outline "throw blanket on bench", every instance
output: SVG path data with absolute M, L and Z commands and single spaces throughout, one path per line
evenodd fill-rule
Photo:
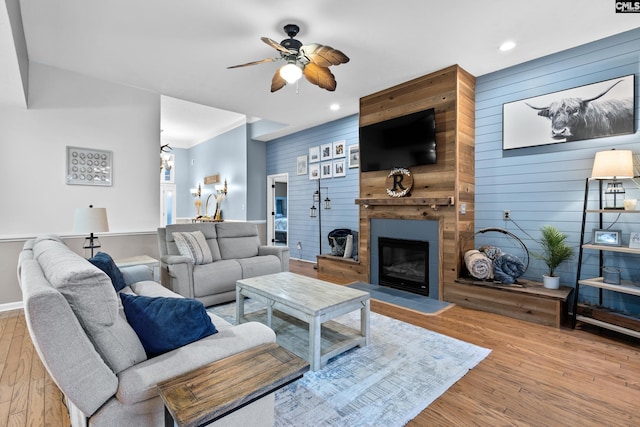
M 494 271 L 495 279 L 504 284 L 513 284 L 517 278 L 524 274 L 525 270 L 525 265 L 518 257 L 510 254 L 503 254 L 494 259 Z
M 465 265 L 472 276 L 478 279 L 484 280 L 493 278 L 493 262 L 483 253 L 477 250 L 473 249 L 467 251 L 464 256 Z

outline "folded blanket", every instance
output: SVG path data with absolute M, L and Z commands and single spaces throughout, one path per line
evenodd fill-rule
M 518 257 L 510 254 L 501 254 L 494 261 L 494 272 L 495 280 L 499 281 L 504 284 L 513 284 L 517 278 L 523 275 L 525 271 L 525 265 Z
M 485 254 L 477 250 L 469 250 L 465 253 L 464 258 L 465 264 L 470 274 L 474 277 L 481 280 L 493 278 L 493 263 Z
M 487 245 L 483 245 L 478 249 L 486 255 L 489 259 L 494 260 L 500 255 L 503 253 L 501 249 L 499 247 Z

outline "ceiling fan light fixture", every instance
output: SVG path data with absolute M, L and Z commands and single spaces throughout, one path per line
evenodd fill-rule
M 280 74 L 283 79 L 289 84 L 294 83 L 300 79 L 302 75 L 302 69 L 294 63 L 291 62 L 284 66 L 280 70 Z

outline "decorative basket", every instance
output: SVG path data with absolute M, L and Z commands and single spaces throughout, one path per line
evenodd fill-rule
M 475 243 L 475 237 L 479 235 L 483 235 L 487 233 L 497 233 L 495 236 L 495 240 L 501 243 L 494 245 L 501 248 L 503 253 L 510 253 L 518 257 L 523 263 L 525 267 L 525 273 L 529 265 L 530 255 L 528 249 L 524 243 L 519 237 L 507 230 L 495 227 L 490 227 L 479 230 L 461 244 L 461 260 L 462 264 L 461 272 L 461 276 L 470 275 L 464 262 L 464 256 L 466 252 L 471 249 L 478 249 L 469 246 L 473 240 Z M 506 235 L 508 239 L 504 239 Z

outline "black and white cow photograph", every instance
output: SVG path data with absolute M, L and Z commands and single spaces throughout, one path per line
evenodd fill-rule
M 634 133 L 635 118 L 634 93 L 634 75 L 630 75 L 517 101 L 503 104 L 503 150 L 584 140 Z

